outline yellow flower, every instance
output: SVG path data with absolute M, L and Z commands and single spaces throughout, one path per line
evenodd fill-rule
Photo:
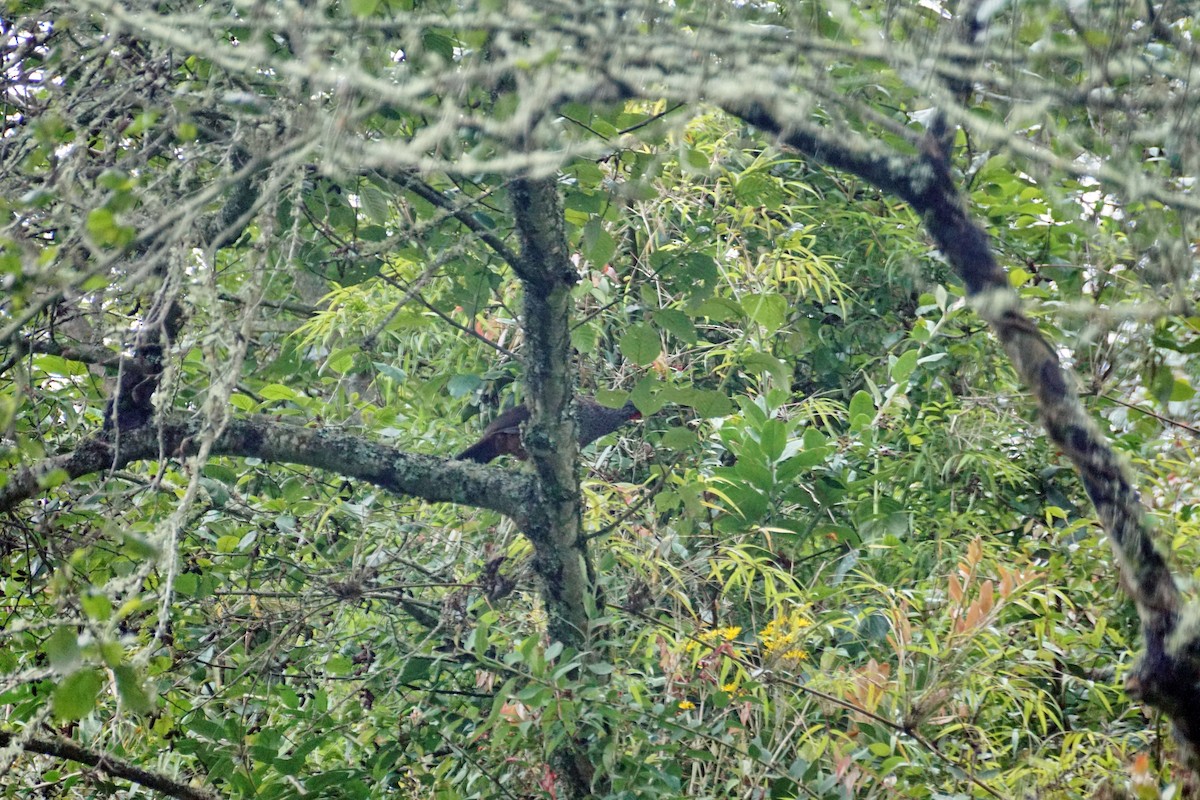
M 699 637 L 702 640 L 709 643 L 721 640 L 728 641 L 734 640 L 741 633 L 741 628 L 732 626 L 730 627 L 717 628 L 702 632 Z
M 699 641 L 710 646 L 720 642 L 726 642 L 733 641 L 742 631 L 741 627 L 731 626 L 730 627 L 716 628 L 700 632 L 696 637 L 685 645 L 685 651 L 690 652 L 696 651 L 700 646 Z
M 759 640 L 763 653 L 767 655 L 773 654 L 796 660 L 801 660 L 807 657 L 806 653 L 798 647 L 803 638 L 802 631 L 813 623 L 805 616 L 805 608 L 796 608 L 771 620 L 759 633 Z
M 695 704 L 692 702 L 687 700 L 683 700 L 678 703 L 678 708 L 681 710 L 689 710 L 695 708 Z

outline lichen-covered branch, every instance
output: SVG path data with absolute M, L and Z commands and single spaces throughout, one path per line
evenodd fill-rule
M 547 599 L 551 606 L 551 636 L 572 645 L 579 645 L 587 617 L 584 593 L 590 591 L 584 543 L 580 535 L 580 498 L 576 466 L 578 449 L 571 409 L 574 382 L 570 366 L 569 328 L 572 286 L 578 278 L 568 255 L 556 187 L 552 178 L 514 180 L 511 189 L 512 204 L 521 244 L 520 257 L 515 268 L 523 283 L 527 401 L 531 415 L 525 434 L 525 446 L 537 476 L 540 502 L 535 505 L 527 522 L 535 542 L 540 542 L 535 566 L 547 586 Z
M 413 454 L 372 442 L 356 435 L 327 428 L 308 428 L 263 419 L 231 421 L 213 442 L 212 455 L 259 458 L 266 462 L 306 465 L 374 484 L 397 494 L 420 498 L 432 502 L 451 502 L 499 511 L 521 522 L 525 519 L 532 482 L 525 476 L 431 456 Z M 119 438 L 102 435 L 86 439 L 70 452 L 11 470 L 0 489 L 0 510 L 7 510 L 41 493 L 45 481 L 56 483 L 123 467 L 137 461 L 186 457 L 196 452 L 202 432 L 202 422 L 169 415 L 162 423 L 122 431 Z
M 115 778 L 123 779 L 180 800 L 219 800 L 219 795 L 156 772 L 144 769 L 125 760 L 105 753 L 99 753 L 83 747 L 68 739 L 60 737 L 48 738 L 34 736 L 21 739 L 8 732 L 0 731 L 0 747 L 9 747 L 15 738 L 26 752 L 72 761 L 91 767 Z
M 570 348 L 571 290 L 578 277 L 569 256 L 556 184 L 553 177 L 515 179 L 509 190 L 520 243 L 520 254 L 513 266 L 522 282 L 525 337 L 525 377 L 530 418 L 523 438 L 536 478 L 536 496 L 522 527 L 535 544 L 534 568 L 543 582 L 550 638 L 582 650 L 594 586 L 586 540 L 582 535 L 580 487 L 577 472 L 576 423 L 572 415 L 573 380 Z M 595 770 L 580 747 L 567 744 L 554 755 L 568 797 L 586 797 L 590 792 Z

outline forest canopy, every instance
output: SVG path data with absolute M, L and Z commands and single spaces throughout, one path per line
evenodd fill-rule
M 1195 9 L 1182 2 L 1038 0 L 559 2 L 8 0 L 0 17 L 4 64 L 0 150 L 0 788 L 6 797 L 351 798 L 1161 798 L 1194 796 L 1200 757 L 1200 626 L 1191 594 L 1200 554 L 1197 436 L 1200 127 Z

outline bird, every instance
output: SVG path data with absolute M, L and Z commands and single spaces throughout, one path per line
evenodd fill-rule
M 479 440 L 456 456 L 456 460 L 468 460 L 483 464 L 505 454 L 524 460 L 527 456 L 521 440 L 521 427 L 530 417 L 529 409 L 522 403 L 501 413 L 485 429 Z M 629 421 L 642 416 L 633 403 L 629 401 L 619 408 L 612 408 L 602 405 L 592 398 L 581 396 L 577 398 L 577 442 L 581 448 L 601 437 L 616 430 Z

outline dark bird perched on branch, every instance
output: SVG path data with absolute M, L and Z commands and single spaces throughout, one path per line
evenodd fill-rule
M 489 424 L 478 441 L 457 455 L 457 459 L 486 463 L 501 455 L 508 454 L 524 460 L 527 456 L 522 444 L 520 427 L 529 419 L 530 412 L 523 403 L 503 412 Z M 619 408 L 610 408 L 602 405 L 590 397 L 577 397 L 577 439 L 580 447 L 586 446 L 597 439 L 616 430 L 632 419 L 639 419 L 641 415 L 631 400 Z

